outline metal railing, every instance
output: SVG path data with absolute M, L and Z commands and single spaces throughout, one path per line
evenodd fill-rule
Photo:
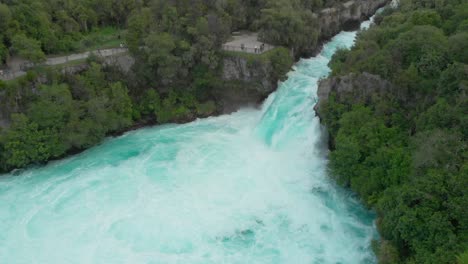
M 261 54 L 274 48 L 274 46 L 267 44 L 262 45 L 264 46 L 258 46 L 257 48 L 248 46 L 240 46 L 228 45 L 224 44 L 222 47 L 223 50 L 230 51 L 244 52 L 248 53 L 257 54 Z

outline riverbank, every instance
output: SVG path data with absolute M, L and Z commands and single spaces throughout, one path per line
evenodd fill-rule
M 468 187 L 467 166 L 468 132 L 466 128 L 466 89 L 468 81 L 468 57 L 465 52 L 468 48 L 468 31 L 461 22 L 468 18 L 467 5 L 459 2 L 447 3 L 421 9 L 420 1 L 401 1 L 401 6 L 387 11 L 381 23 L 358 36 L 357 44 L 352 49 L 342 52 L 331 61 L 332 74 L 320 82 L 318 89 L 319 103 L 315 109 L 329 132 L 329 164 L 330 174 L 340 185 L 357 193 L 364 204 L 378 212 L 376 224 L 381 236 L 380 243 L 375 243 L 375 249 L 380 263 L 465 263 L 468 259 L 466 247 L 467 227 L 464 223 L 468 223 L 465 211 L 468 206 L 466 185 Z

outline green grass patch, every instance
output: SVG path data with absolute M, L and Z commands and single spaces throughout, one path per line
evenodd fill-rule
M 103 27 L 99 28 L 96 28 L 91 31 L 87 33 L 81 34 L 77 33 L 73 38 L 70 45 L 73 48 L 69 51 L 52 54 L 48 54 L 47 57 L 63 56 L 69 54 L 79 53 L 101 49 L 106 49 L 119 47 L 121 43 L 125 43 L 126 30 L 122 30 L 114 27 Z
M 106 48 L 119 47 L 120 43 L 124 43 L 126 31 L 117 28 L 111 27 L 102 27 L 104 28 L 99 28 L 84 36 L 80 43 L 81 49 L 85 51 Z

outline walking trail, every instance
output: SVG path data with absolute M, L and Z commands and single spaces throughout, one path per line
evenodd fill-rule
M 71 62 L 88 58 L 92 53 L 100 57 L 107 57 L 116 55 L 124 53 L 129 50 L 126 48 L 113 48 L 109 49 L 104 49 L 84 52 L 82 53 L 71 54 L 66 56 L 52 57 L 48 57 L 45 62 L 38 65 L 52 66 L 57 65 L 65 64 Z M 4 70 L 0 69 L 0 80 L 11 80 L 17 78 L 26 74 L 27 70 L 35 66 L 32 62 L 17 57 L 13 57 L 7 64 L 7 68 L 3 69 Z

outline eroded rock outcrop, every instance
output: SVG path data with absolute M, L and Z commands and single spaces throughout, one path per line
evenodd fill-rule
M 225 57 L 223 61 L 223 80 L 233 81 L 232 80 L 243 82 L 252 82 L 256 84 L 255 87 L 259 93 L 266 94 L 271 92 L 275 90 L 276 80 L 273 80 L 271 75 L 272 69 L 271 65 L 268 61 L 256 60 L 249 60 L 248 58 L 242 57 L 230 56 L 232 57 Z
M 379 8 L 391 1 L 387 0 L 351 0 L 338 6 L 321 10 L 318 15 L 320 31 L 319 32 L 319 41 L 327 40 L 343 30 L 350 30 L 358 26 L 360 21 L 365 20 L 374 14 L 378 8 Z
M 240 53 L 239 56 L 225 56 L 223 59 L 223 69 L 221 77 L 223 84 L 223 91 L 219 91 L 218 98 L 224 106 L 224 112 L 231 112 L 243 105 L 260 102 L 270 93 L 276 90 L 278 82 L 278 76 L 271 75 L 272 67 L 268 62 L 257 61 L 250 59 L 253 56 L 242 56 Z M 321 43 L 329 39 L 343 30 L 356 30 L 360 23 L 374 14 L 381 7 L 390 2 L 390 0 L 352 0 L 330 8 L 326 8 L 317 12 L 319 27 L 318 31 L 319 33 L 317 45 L 313 47 L 308 47 L 303 50 L 298 50 L 291 54 L 292 57 L 311 56 L 318 52 Z
M 216 95 L 223 106 L 223 113 L 229 113 L 235 111 L 241 106 L 260 103 L 268 94 L 277 89 L 277 78 L 272 76 L 273 69 L 271 64 L 269 61 L 260 59 L 256 60 L 246 56 L 226 56 L 223 61 L 222 82 L 223 89 L 218 91 Z
M 2 128 L 6 128 L 9 126 L 10 122 L 6 109 L 5 110 L 6 106 L 5 104 L 0 104 L 0 131 Z M 5 93 L 6 92 L 2 91 L 0 93 L 0 102 L 4 102 L 5 100 Z
M 380 76 L 371 74 L 365 72 L 361 74 L 356 74 L 352 73 L 344 76 L 334 77 L 330 77 L 319 82 L 317 93 L 319 101 L 314 108 L 318 116 L 320 117 L 323 106 L 332 94 L 337 102 L 352 101 L 354 105 L 360 103 L 364 104 L 369 103 L 373 96 L 384 96 L 388 93 L 393 91 L 393 85 L 388 81 L 381 78 Z

